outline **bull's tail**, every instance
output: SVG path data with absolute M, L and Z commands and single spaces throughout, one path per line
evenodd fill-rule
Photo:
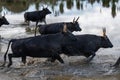
M 42 25 L 36 25 L 35 30 L 35 35 L 36 37 L 37 29 L 37 28 L 41 26 Z
M 9 47 L 12 41 L 13 42 L 17 40 L 15 39 L 13 39 L 9 41 L 7 49 L 5 54 L 4 55 L 4 62 L 2 66 L 5 66 L 6 62 L 6 56 L 8 52 L 9 48 Z

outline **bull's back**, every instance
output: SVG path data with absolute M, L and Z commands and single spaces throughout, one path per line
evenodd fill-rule
M 45 35 L 37 36 L 34 38 L 26 42 L 25 45 L 27 49 L 31 50 L 35 49 L 36 51 L 42 49 L 40 50 L 45 50 L 53 48 L 55 49 L 55 48 L 59 47 L 59 45 L 61 40 L 62 39 L 58 38 L 58 36 L 53 34 L 54 35 Z M 59 35 L 59 37 L 60 37 L 60 36 Z
M 30 21 L 38 21 L 44 17 L 45 16 L 41 16 L 41 12 L 35 11 L 31 12 L 26 12 L 24 15 L 25 20 Z
M 53 34 L 57 33 L 62 32 L 63 28 L 63 24 L 61 23 L 55 23 L 53 24 L 43 25 L 39 27 L 39 32 L 42 34 Z

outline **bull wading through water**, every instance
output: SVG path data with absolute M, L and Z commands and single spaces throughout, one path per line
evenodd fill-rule
M 24 15 L 25 22 L 27 22 L 29 24 L 30 21 L 35 22 L 36 22 L 36 27 L 38 24 L 38 22 L 44 22 L 46 25 L 46 15 L 51 14 L 51 11 L 47 8 L 43 8 L 42 10 L 38 11 L 29 12 L 25 12 Z
M 75 31 L 81 31 L 82 30 L 79 25 L 78 21 L 79 17 L 75 20 L 75 19 L 74 17 L 73 22 L 62 22 L 49 24 L 44 25 L 40 25 L 36 26 L 35 33 L 35 37 L 36 35 L 37 27 L 39 27 L 39 29 L 38 29 L 40 34 L 42 35 L 43 34 L 54 34 L 60 32 L 61 32 L 64 26 L 65 23 L 67 25 L 67 29 L 72 32 Z
M 13 39 L 9 41 L 8 47 L 6 52 L 4 56 L 4 62 L 2 66 L 5 66 L 6 61 L 6 57 L 9 49 L 10 43 L 11 45 L 11 47 L 12 53 L 8 54 L 8 58 L 9 62 L 8 66 L 9 68 L 12 64 L 12 58 L 13 58 L 21 57 L 22 59 L 22 61 L 25 65 L 26 61 L 26 57 L 28 56 L 33 57 L 43 58 L 41 57 L 46 58 L 52 58 L 53 62 L 57 59 L 59 62 L 64 63 L 64 62 L 60 56 L 59 54 L 63 53 L 62 52 L 62 46 L 66 45 L 67 44 L 71 44 L 70 40 L 71 41 L 76 41 L 76 37 L 70 32 L 67 29 L 66 25 L 64 25 L 63 31 L 59 33 L 53 34 L 44 35 L 33 37 L 18 39 Z

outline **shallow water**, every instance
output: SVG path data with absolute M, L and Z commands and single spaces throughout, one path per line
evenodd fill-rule
M 62 56 L 65 62 L 65 64 L 61 64 L 57 62 L 53 63 L 45 63 L 45 59 L 41 59 L 35 60 L 35 63 L 26 65 L 28 66 L 21 66 L 21 59 L 13 59 L 13 63 L 15 63 L 10 67 L 12 68 L 6 68 L 0 67 L 0 78 L 5 80 L 9 79 L 14 80 L 12 79 L 19 80 L 47 80 L 62 80 L 60 79 L 67 80 L 119 80 L 120 70 L 120 68 L 117 68 L 109 67 L 114 64 L 120 55 L 120 35 L 119 37 L 120 31 L 120 22 L 119 24 L 120 18 L 120 9 L 119 11 L 120 5 L 120 1 L 112 3 L 112 0 L 110 0 L 109 4 L 109 8 L 107 4 L 103 6 L 103 2 L 98 0 L 92 3 L 93 2 L 84 1 L 80 1 L 78 0 L 82 6 L 81 6 L 79 10 L 75 0 L 72 1 L 74 2 L 71 2 L 71 6 L 66 5 L 70 2 L 62 1 L 55 1 L 54 3 L 44 2 L 42 4 L 48 4 L 48 8 L 52 11 L 52 14 L 48 15 L 47 15 L 46 19 L 48 24 L 50 23 L 61 22 L 70 22 L 75 18 L 73 17 L 77 18 L 79 15 L 80 19 L 78 21 L 82 30 L 81 32 L 74 32 L 72 33 L 76 35 L 83 34 L 89 34 L 102 35 L 102 27 L 106 27 L 107 31 L 107 35 L 110 39 L 114 46 L 113 48 L 101 49 L 96 52 L 96 56 L 90 63 L 86 63 L 86 58 L 78 56 L 69 57 L 65 56 Z M 27 32 L 26 29 L 29 25 L 25 25 L 23 16 L 24 12 L 29 11 L 33 11 L 37 9 L 41 9 L 43 7 L 39 6 L 38 8 L 35 7 L 37 2 L 25 3 L 30 5 L 25 9 L 17 10 L 10 8 L 12 7 L 9 2 L 9 4 L 1 2 L 0 4 L 4 6 L 6 8 L 3 8 L 1 12 L 3 14 L 5 10 L 6 12 L 6 17 L 10 23 L 10 25 L 3 25 L 0 29 L 0 34 L 2 38 L 0 42 L 0 64 L 2 64 L 3 60 L 3 52 L 4 54 L 7 48 L 8 41 L 13 38 L 21 38 L 25 37 L 34 36 L 33 32 Z M 32 22 L 30 24 L 30 28 L 33 29 L 36 23 Z M 62 3 L 64 6 L 63 8 L 64 12 L 59 10 Z M 114 9 L 112 8 L 115 3 L 116 8 Z M 26 60 L 30 61 L 30 58 Z M 40 6 L 41 4 L 42 3 L 40 3 L 38 2 Z M 45 24 L 43 23 L 38 23 L 41 24 Z M 10 49 L 9 52 L 11 52 Z

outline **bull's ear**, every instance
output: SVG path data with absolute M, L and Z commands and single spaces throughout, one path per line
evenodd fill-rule
M 106 35 L 106 28 L 104 26 L 103 31 L 103 37 L 107 36 Z
M 78 21 L 79 17 L 76 19 L 76 23 Z
M 63 32 L 67 32 L 67 25 L 65 24 L 64 23 Z

